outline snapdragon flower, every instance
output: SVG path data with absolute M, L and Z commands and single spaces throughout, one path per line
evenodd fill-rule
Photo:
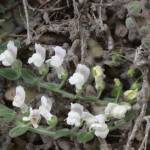
M 52 99 L 48 98 L 49 97 L 42 96 L 41 99 L 41 104 L 39 108 L 39 111 L 42 116 L 48 121 L 50 121 L 53 115 L 50 113 L 52 107 L 52 103 L 53 103 Z
M 46 61 L 46 63 L 53 67 L 56 71 L 59 78 L 61 78 L 61 77 L 64 73 L 65 71 L 62 65 L 65 57 L 66 55 L 66 50 L 59 46 L 55 46 L 57 47 L 54 47 L 55 55 L 51 57 L 51 58 Z
M 71 110 L 68 114 L 68 116 L 66 120 L 68 125 L 73 125 L 77 127 L 81 126 L 81 120 L 82 122 L 81 118 L 82 120 L 83 106 L 77 103 L 73 103 L 75 104 L 71 103 Z
M 10 66 L 16 61 L 17 53 L 17 48 L 14 43 L 13 41 L 9 41 L 7 45 L 7 50 L 6 50 L 2 53 L 0 55 L 0 61 L 2 61 L 2 64 L 5 66 Z
M 82 64 L 78 64 L 75 72 L 69 79 L 69 83 L 72 85 L 75 85 L 76 89 L 76 92 L 79 92 L 82 88 L 83 86 L 86 82 L 87 81 L 90 74 L 90 70 L 87 66 Z
M 106 138 L 109 132 L 109 129 L 106 123 L 95 123 L 91 125 L 90 128 L 91 129 L 93 129 L 96 136 L 104 139 L 105 138 Z
M 106 118 L 104 114 L 95 115 L 95 116 L 92 114 L 88 112 L 83 112 L 82 117 L 83 121 L 85 121 L 88 126 L 91 126 L 92 124 L 98 122 L 96 123 L 101 123 L 106 121 Z
M 23 117 L 23 121 L 30 121 L 34 128 L 38 128 L 39 125 L 38 125 L 40 121 L 41 117 L 40 114 L 39 109 L 34 109 L 30 108 L 30 113 L 28 117 Z
M 46 53 L 46 49 L 39 44 L 36 44 L 35 42 L 35 47 L 36 53 L 35 53 L 28 59 L 28 63 L 31 64 L 33 63 L 36 67 L 41 67 L 44 63 L 45 59 L 46 55 L 45 57 Z
M 95 116 L 88 112 L 83 112 L 83 114 L 82 118 L 85 122 L 89 128 L 91 131 L 91 129 L 95 131 L 94 132 L 97 137 L 106 138 L 109 132 L 109 130 L 107 124 L 105 123 L 106 119 L 105 115 L 101 114 Z
M 21 86 L 17 86 L 16 89 L 16 94 L 13 100 L 13 106 L 18 107 L 20 108 L 24 106 L 25 105 L 24 101 L 25 103 L 25 91 L 23 87 Z
M 110 117 L 113 117 L 117 119 L 121 119 L 125 117 L 126 112 L 131 109 L 131 106 L 128 104 L 124 104 L 120 105 L 115 103 L 109 103 L 105 109 L 105 114 Z

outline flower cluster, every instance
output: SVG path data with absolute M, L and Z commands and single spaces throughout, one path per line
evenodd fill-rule
M 44 69 L 44 63 L 45 63 L 49 66 L 53 67 L 55 70 L 60 80 L 65 73 L 65 69 L 63 67 L 64 57 L 65 59 L 66 54 L 66 50 L 59 46 L 54 47 L 54 49 L 55 55 L 50 58 L 51 59 L 46 60 L 46 49 L 42 46 L 39 44 L 35 43 L 35 48 L 36 52 L 28 59 L 28 63 L 30 64 L 34 64 L 39 70 L 42 70 L 42 66 Z M 69 78 L 69 82 L 71 85 L 75 85 L 77 93 L 81 91 L 84 85 L 88 79 L 90 74 L 90 70 L 86 65 L 82 64 L 78 64 L 75 73 Z M 17 53 L 17 47 L 15 46 L 13 41 L 9 41 L 7 45 L 7 50 L 4 51 L 0 56 L 0 60 L 4 66 L 10 66 L 16 61 Z
M 48 124 L 49 120 L 50 122 L 51 120 L 54 115 L 50 114 L 52 113 L 50 112 L 52 107 L 53 101 L 51 98 L 44 96 L 41 97 L 41 104 L 38 109 L 33 109 L 31 106 L 30 109 L 29 108 L 25 103 L 25 94 L 26 96 L 24 88 L 21 86 L 17 86 L 16 89 L 16 94 L 13 101 L 13 106 L 20 108 L 23 112 L 28 112 L 28 109 L 29 111 L 29 116 L 25 117 L 23 117 L 23 121 L 30 121 L 33 126 L 33 127 L 37 128 L 39 123 L 41 119 L 41 116 L 44 117 Z
M 105 109 L 105 110 L 104 114 L 95 115 L 95 116 L 90 113 L 86 111 L 84 111 L 84 107 L 81 105 L 77 103 L 73 104 L 71 104 L 71 109 L 66 120 L 67 124 L 70 125 L 74 125 L 75 127 L 79 127 L 85 123 L 89 130 L 95 131 L 94 132 L 97 137 L 106 138 L 109 132 L 109 129 L 107 124 L 106 123 L 107 119 L 109 119 L 111 117 L 118 119 L 120 119 L 124 118 L 127 111 L 131 109 L 131 106 L 128 104 L 122 104 L 122 105 L 114 103 L 109 103 Z
M 116 104 L 118 103 L 108 103 L 103 114 L 94 115 L 89 112 L 84 110 L 84 108 L 81 104 L 75 103 L 71 103 L 71 109 L 66 120 L 67 124 L 72 126 L 79 127 L 85 126 L 89 131 L 94 133 L 97 137 L 106 138 L 109 132 L 109 128 L 107 122 L 110 118 L 120 119 L 124 118 L 126 113 L 132 108 L 128 103 Z M 53 103 L 53 99 L 45 96 L 41 96 L 41 103 L 39 107 L 34 109 L 26 104 L 26 94 L 24 88 L 21 86 L 16 86 L 16 94 L 13 101 L 13 106 L 20 108 L 24 116 L 22 120 L 26 122 L 30 122 L 34 128 L 38 128 L 41 118 L 44 118 L 48 124 L 53 126 L 57 122 L 56 117 L 51 112 L 52 107 Z M 28 63 L 34 65 L 40 70 L 46 66 L 54 68 L 57 74 L 58 78 L 63 79 L 62 77 L 66 71 L 63 66 L 63 64 L 66 54 L 66 50 L 59 46 L 54 47 L 55 55 L 50 58 L 51 59 L 46 60 L 46 49 L 39 44 L 35 44 L 35 48 L 36 52 L 28 59 Z M 76 93 L 80 93 L 88 80 L 90 74 L 90 70 L 87 65 L 82 64 L 78 64 L 74 73 L 68 80 L 70 84 L 75 86 Z M 7 49 L 0 56 L 0 60 L 4 66 L 9 66 L 13 65 L 16 61 L 17 57 L 17 48 L 13 41 L 9 41 L 7 45 Z M 98 98 L 104 89 L 105 88 L 105 84 L 104 80 L 105 76 L 103 68 L 100 66 L 95 66 L 92 70 L 93 76 L 95 80 L 95 87 L 99 94 Z M 137 88 L 129 90 L 124 92 L 124 99 L 130 101 L 134 100 L 138 94 L 138 89 Z M 115 83 L 114 94 L 117 90 L 117 98 L 122 91 L 122 85 L 119 79 L 115 79 Z

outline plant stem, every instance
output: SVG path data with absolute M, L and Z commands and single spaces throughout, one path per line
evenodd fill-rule
M 85 96 L 75 95 L 71 93 L 67 92 L 63 90 L 59 89 L 59 84 L 58 86 L 55 84 L 56 85 L 44 82 L 41 82 L 38 84 L 39 86 L 40 87 L 50 91 L 63 95 L 61 96 L 63 97 L 75 100 L 84 100 L 84 101 L 97 103 L 101 105 L 105 105 L 109 102 L 105 101 L 102 101 L 97 98 L 98 97 L 92 96 L 87 96 L 89 97 Z

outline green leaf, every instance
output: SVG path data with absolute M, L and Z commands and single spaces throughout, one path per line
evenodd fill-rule
M 50 131 L 47 129 L 42 127 L 34 128 L 30 127 L 29 130 L 30 131 L 35 133 L 49 136 L 54 138 L 58 138 L 65 137 L 70 135 L 70 130 L 65 128 L 63 129 L 62 129 L 55 131 Z
M 81 143 L 85 143 L 92 140 L 94 138 L 94 134 L 91 132 L 87 132 L 83 131 L 85 132 L 79 132 L 77 135 L 77 140 Z
M 25 82 L 32 85 L 37 83 L 39 80 L 39 78 L 35 75 L 37 74 L 34 74 L 31 70 L 23 68 L 22 71 L 22 75 L 21 76 Z
M 1 68 L 0 71 L 0 76 L 1 76 L 9 80 L 17 80 L 20 76 L 20 74 L 16 71 L 11 68 Z
M 0 119 L 1 119 L 6 122 L 10 122 L 14 119 L 16 114 L 15 111 L 14 111 L 11 109 L 10 109 L 7 107 L 1 104 L 0 105 Z
M 30 127 L 29 130 L 30 131 L 34 133 L 41 134 L 42 135 L 46 135 L 52 137 L 56 136 L 55 135 L 55 132 L 54 131 L 50 131 L 45 128 L 41 127 L 36 128 Z
M 66 128 L 58 130 L 55 132 L 55 138 L 57 138 L 66 137 L 70 135 L 70 130 Z
M 12 65 L 11 68 L 17 73 L 19 77 L 21 76 L 22 62 L 20 60 L 16 60 Z
M 14 138 L 18 136 L 20 136 L 24 134 L 28 131 L 29 127 L 26 125 L 20 125 L 22 126 L 18 126 L 10 130 L 9 135 L 10 137 Z

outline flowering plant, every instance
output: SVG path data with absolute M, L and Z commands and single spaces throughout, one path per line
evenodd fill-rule
M 22 79 L 21 85 L 17 85 L 15 95 L 13 99 L 12 105 L 17 108 L 16 111 L 10 109 L 0 104 L 0 111 L 3 110 L 2 114 L 0 113 L 0 117 L 9 122 L 16 119 L 15 123 L 16 127 L 10 130 L 10 136 L 15 137 L 23 134 L 28 131 L 46 135 L 56 138 L 64 137 L 69 136 L 77 136 L 77 139 L 82 142 L 87 142 L 94 138 L 94 136 L 101 138 L 106 138 L 111 130 L 115 128 L 115 124 L 114 120 L 126 122 L 127 113 L 132 112 L 132 107 L 130 103 L 120 103 L 119 101 L 123 91 L 122 85 L 119 79 L 115 79 L 115 95 L 117 99 L 117 102 L 113 101 L 99 100 L 100 95 L 105 89 L 105 83 L 104 79 L 106 75 L 104 73 L 104 69 L 100 66 L 96 65 L 92 70 L 92 75 L 90 74 L 91 72 L 90 68 L 86 65 L 81 63 L 77 64 L 75 72 L 68 78 L 61 78 L 69 71 L 63 66 L 67 53 L 65 49 L 59 46 L 54 47 L 55 55 L 50 58 L 46 59 L 46 48 L 39 44 L 35 44 L 35 48 L 36 52 L 28 60 L 28 64 L 32 64 L 38 69 L 45 68 L 53 68 L 57 74 L 58 79 L 64 80 L 63 82 L 57 83 L 52 83 L 46 82 L 44 77 L 49 73 L 48 69 L 46 74 L 37 74 L 33 71 L 29 69 L 25 68 L 24 64 L 16 58 L 18 50 L 13 41 L 9 41 L 7 45 L 7 49 L 0 56 L 0 60 L 4 66 L 8 68 L 0 68 L 0 75 L 10 80 L 17 80 Z M 75 100 L 80 100 L 82 104 L 82 102 L 87 102 L 99 104 L 105 106 L 105 110 L 99 114 L 95 114 L 91 113 L 87 110 L 85 106 L 78 103 L 71 103 L 71 108 L 70 110 L 64 119 L 64 124 L 65 122 L 68 127 L 72 125 L 73 129 L 65 128 L 57 130 L 57 124 L 59 124 L 59 116 L 54 113 L 53 108 L 53 103 L 55 106 L 56 100 L 53 95 L 50 98 L 46 92 L 41 96 L 41 101 L 35 107 L 28 101 L 26 89 L 27 85 L 29 85 L 33 87 L 37 86 L 39 88 L 44 89 L 49 91 L 60 95 L 64 98 Z M 90 78 L 93 78 L 95 83 L 95 88 L 97 91 L 99 96 L 86 96 L 80 91 L 83 91 L 86 84 Z M 62 89 L 62 88 L 66 83 L 70 83 L 70 88 L 73 84 L 75 87 L 75 94 L 69 92 Z M 125 91 L 123 95 L 129 99 L 136 98 L 138 90 L 134 92 L 130 91 Z M 132 118 L 127 119 L 131 120 Z M 53 130 L 49 129 L 53 128 Z

